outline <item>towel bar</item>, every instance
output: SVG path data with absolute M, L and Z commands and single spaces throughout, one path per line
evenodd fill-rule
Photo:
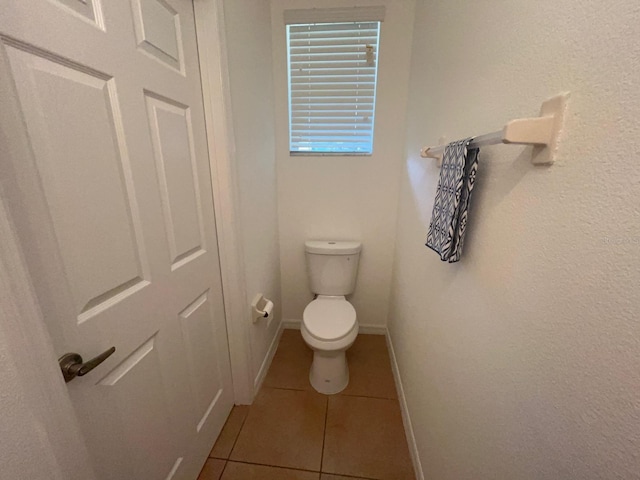
M 549 99 L 542 104 L 540 116 L 536 118 L 524 118 L 511 120 L 501 130 L 477 136 L 470 142 L 469 148 L 477 148 L 483 146 L 498 144 L 516 144 L 533 145 L 539 148 L 532 157 L 532 164 L 552 164 L 557 150 L 557 141 L 563 126 L 563 118 L 569 92 L 558 95 Z M 421 149 L 421 157 L 437 159 L 440 166 L 446 145 L 439 145 L 430 147 L 426 146 Z

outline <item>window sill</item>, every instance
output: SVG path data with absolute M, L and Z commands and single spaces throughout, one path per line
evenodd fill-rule
M 289 156 L 294 157 L 302 156 L 311 157 L 336 156 L 356 156 L 369 157 L 373 155 L 373 153 L 368 153 L 346 152 L 289 152 Z

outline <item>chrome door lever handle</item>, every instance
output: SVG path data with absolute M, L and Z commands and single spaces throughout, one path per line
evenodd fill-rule
M 59 365 L 66 383 L 70 382 L 72 380 L 77 376 L 84 376 L 103 362 L 116 351 L 116 347 L 111 347 L 111 348 L 87 362 L 83 362 L 82 357 L 76 353 L 67 353 L 59 358 Z

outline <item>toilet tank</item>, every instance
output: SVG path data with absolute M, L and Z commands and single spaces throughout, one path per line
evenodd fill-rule
M 325 241 L 311 240 L 305 242 L 305 249 L 307 268 L 311 290 L 314 294 L 325 295 L 345 296 L 351 294 L 355 289 L 358 265 L 361 248 L 361 243 L 352 241 Z

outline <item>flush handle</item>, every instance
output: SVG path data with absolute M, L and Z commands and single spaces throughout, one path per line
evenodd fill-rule
M 81 356 L 76 353 L 65 353 L 59 360 L 59 365 L 66 383 L 70 382 L 72 380 L 77 376 L 84 376 L 103 362 L 116 351 L 116 347 L 112 347 L 99 355 L 84 363 Z

